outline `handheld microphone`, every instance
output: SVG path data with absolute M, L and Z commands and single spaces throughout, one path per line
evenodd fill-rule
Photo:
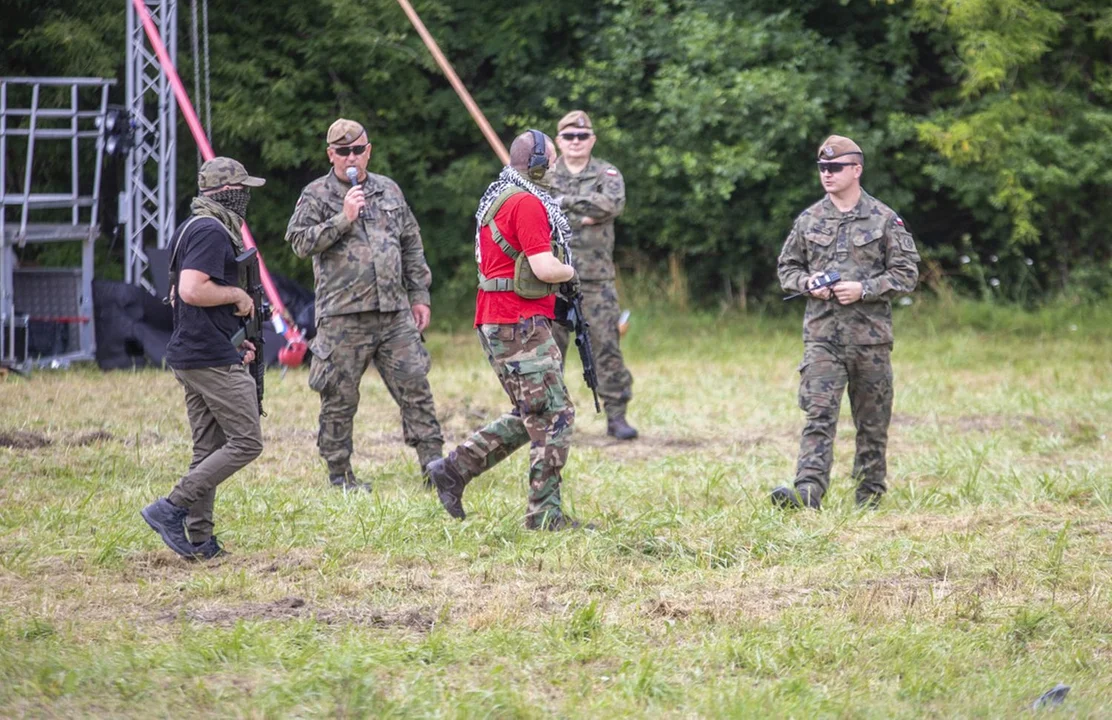
M 360 187 L 360 183 L 358 181 L 358 172 L 356 168 L 352 167 L 348 167 L 345 171 L 346 175 L 353 187 Z M 359 219 L 363 220 L 366 219 L 366 206 L 360 208 L 358 215 Z

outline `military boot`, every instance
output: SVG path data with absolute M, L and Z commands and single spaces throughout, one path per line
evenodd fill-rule
M 620 440 L 631 440 L 638 437 L 638 431 L 626 422 L 624 414 L 608 419 L 607 430 L 607 434 Z
M 189 511 L 185 508 L 178 507 L 165 498 L 161 498 L 140 510 L 141 515 L 150 527 L 160 535 L 164 543 L 175 552 L 185 558 L 193 558 L 196 552 L 186 535 L 184 524 Z
M 436 459 L 425 468 L 429 479 L 436 488 L 439 501 L 450 516 L 462 520 L 466 515 L 462 502 L 462 497 L 466 483 L 463 477 L 448 459 Z
M 432 480 L 429 473 L 429 466 L 433 463 L 443 459 L 438 455 L 420 462 L 424 488 L 430 490 L 434 490 L 436 486 Z
M 879 493 L 867 491 L 857 490 L 855 498 L 856 506 L 861 509 L 868 510 L 875 510 L 879 508 L 884 493 Z
M 366 482 L 358 481 L 351 469 L 343 473 L 334 473 L 329 475 L 329 481 L 332 486 L 346 490 L 362 490 L 369 493 L 373 490 L 370 482 Z
M 817 510 L 821 509 L 821 492 L 816 484 L 810 483 L 803 483 L 793 488 L 783 486 L 777 487 L 771 494 L 770 499 L 775 506 L 782 508 L 809 508 Z
M 195 559 L 204 560 L 208 560 L 226 556 L 230 554 L 224 548 L 215 535 L 212 535 L 209 539 L 202 543 L 194 543 L 193 546 L 195 554 Z

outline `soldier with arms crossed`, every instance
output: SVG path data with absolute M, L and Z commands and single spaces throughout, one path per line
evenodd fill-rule
M 619 345 L 619 323 L 620 309 L 616 287 L 613 255 L 615 239 L 614 221 L 623 211 L 625 204 L 625 187 L 621 173 L 612 164 L 591 155 L 596 139 L 589 116 L 581 110 L 573 110 L 559 121 L 556 142 L 562 154 L 544 179 L 569 221 L 572 229 L 571 247 L 574 265 L 582 281 L 583 309 L 587 321 L 599 379 L 598 395 L 602 398 L 606 412 L 608 434 L 621 440 L 633 440 L 639 433 L 626 421 L 626 408 L 632 396 L 632 375 L 626 367 Z M 566 358 L 569 342 L 569 331 L 557 324 L 554 333 L 562 355 Z
M 443 440 L 427 378 L 431 362 L 419 335 L 430 322 L 429 286 L 431 279 L 417 223 L 398 185 L 387 177 L 366 172 L 372 148 L 364 128 L 357 122 L 341 118 L 331 125 L 327 134 L 327 154 L 332 170 L 305 187 L 287 227 L 286 238 L 299 258 L 313 257 L 317 333 L 311 347 L 313 356 L 308 385 L 321 395 L 318 440 L 319 453 L 327 463 L 330 483 L 338 488 L 370 490 L 370 484 L 357 480 L 351 467 L 353 420 L 358 408 L 360 380 L 372 361 L 401 411 L 404 442 L 415 449 L 422 471 L 442 454 Z
M 770 496 L 776 506 L 819 508 L 828 488 L 839 409 L 847 385 L 857 437 L 853 476 L 857 483 L 856 501 L 859 506 L 876 507 L 886 490 L 886 448 L 893 401 L 891 297 L 914 290 L 917 282 L 919 257 L 914 240 L 895 211 L 862 190 L 860 183 L 865 158 L 860 147 L 847 137 L 831 136 L 818 147 L 818 176 L 827 195 L 798 216 L 778 258 L 778 276 L 784 290 L 791 293 L 809 291 L 803 324 L 804 353 L 800 369 L 799 405 L 806 415 L 793 489 L 779 486 Z M 837 270 L 842 279 L 830 288 L 813 289 L 821 274 Z

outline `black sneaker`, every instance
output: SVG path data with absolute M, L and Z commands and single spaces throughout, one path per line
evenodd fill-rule
M 817 488 L 812 483 L 804 483 L 793 489 L 785 486 L 777 487 L 771 494 L 770 499 L 774 505 L 783 508 L 809 508 L 817 510 L 821 509 L 821 496 Z
M 187 509 L 178 507 L 169 502 L 167 498 L 160 498 L 140 511 L 143 518 L 151 528 L 159 534 L 165 544 L 182 557 L 191 558 L 196 554 L 194 548 L 186 536 L 184 525 L 188 513 Z
M 431 461 L 426 468 L 427 476 L 436 489 L 439 500 L 446 511 L 453 517 L 461 520 L 465 518 L 466 514 L 462 504 L 462 497 L 465 485 L 464 480 L 445 458 Z
M 608 420 L 607 427 L 607 434 L 620 440 L 632 440 L 638 438 L 638 431 L 627 423 L 624 416 L 620 416 Z
M 192 543 L 195 555 L 195 559 L 204 560 L 208 560 L 228 556 L 230 553 L 226 551 L 215 535 L 202 543 Z
M 357 481 L 353 471 L 349 470 L 341 474 L 330 474 L 329 481 L 332 486 L 346 490 L 362 490 L 369 493 L 372 492 L 372 484 L 368 482 Z

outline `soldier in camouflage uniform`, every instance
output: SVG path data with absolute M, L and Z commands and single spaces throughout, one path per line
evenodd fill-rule
M 626 420 L 626 408 L 632 396 L 632 376 L 624 363 L 619 343 L 619 323 L 620 309 L 616 288 L 613 255 L 615 238 L 614 221 L 623 211 L 625 204 L 625 190 L 622 174 L 612 165 L 591 155 L 596 140 L 589 117 L 582 110 L 575 110 L 564 116 L 558 123 L 557 143 L 562 154 L 545 179 L 571 223 L 573 234 L 571 242 L 573 261 L 582 283 L 584 314 L 590 325 L 589 330 L 599 379 L 598 394 L 603 400 L 608 422 L 608 434 L 622 440 L 635 439 L 638 433 Z M 562 356 L 566 356 L 569 343 L 569 331 L 558 324 L 554 331 Z
M 472 435 L 445 458 L 428 467 L 442 504 L 452 517 L 465 518 L 461 497 L 468 482 L 528 443 L 530 450 L 529 488 L 526 526 L 531 529 L 558 530 L 579 525 L 563 514 L 560 497 L 561 471 L 567 460 L 575 413 L 563 380 L 560 353 L 552 333 L 557 283 L 575 283 L 575 270 L 554 255 L 554 234 L 567 239 L 572 231 L 555 202 L 528 179 L 539 180 L 556 155 L 551 140 L 538 131 L 530 131 L 516 139 L 510 149 L 511 163 L 483 195 L 477 214 L 476 256 L 481 270 L 475 320 L 479 341 L 511 403 L 511 410 Z
M 778 258 L 778 277 L 784 290 L 792 293 L 809 291 L 803 326 L 804 346 L 799 397 L 800 408 L 806 412 L 794 488 L 780 487 L 771 493 L 774 505 L 819 508 L 828 487 L 841 398 L 847 387 L 857 434 L 853 476 L 857 482 L 856 499 L 858 506 L 875 507 L 886 490 L 886 448 L 893 398 L 893 386 L 890 356 L 893 342 L 890 298 L 911 291 L 917 286 L 919 257 L 914 240 L 895 211 L 869 195 L 859 186 L 865 157 L 858 145 L 846 137 L 830 136 L 818 149 L 818 168 L 826 196 L 798 216 Z M 831 288 L 812 289 L 819 276 L 828 271 L 838 271 L 842 279 Z
M 286 238 L 299 258 L 313 257 L 317 333 L 311 347 L 313 356 L 308 385 L 322 396 L 317 446 L 328 467 L 330 482 L 336 487 L 371 489 L 356 479 L 351 466 L 353 420 L 358 408 L 360 380 L 372 361 L 401 411 L 404 442 L 415 449 L 422 469 L 442 455 L 443 440 L 427 376 L 431 362 L 420 335 L 430 321 L 430 276 L 417 223 L 398 185 L 389 178 L 365 171 L 372 150 L 364 128 L 357 122 L 339 118 L 327 131 L 327 153 L 333 169 L 304 188 L 288 225 Z M 353 186 L 346 173 L 354 167 L 358 182 Z

